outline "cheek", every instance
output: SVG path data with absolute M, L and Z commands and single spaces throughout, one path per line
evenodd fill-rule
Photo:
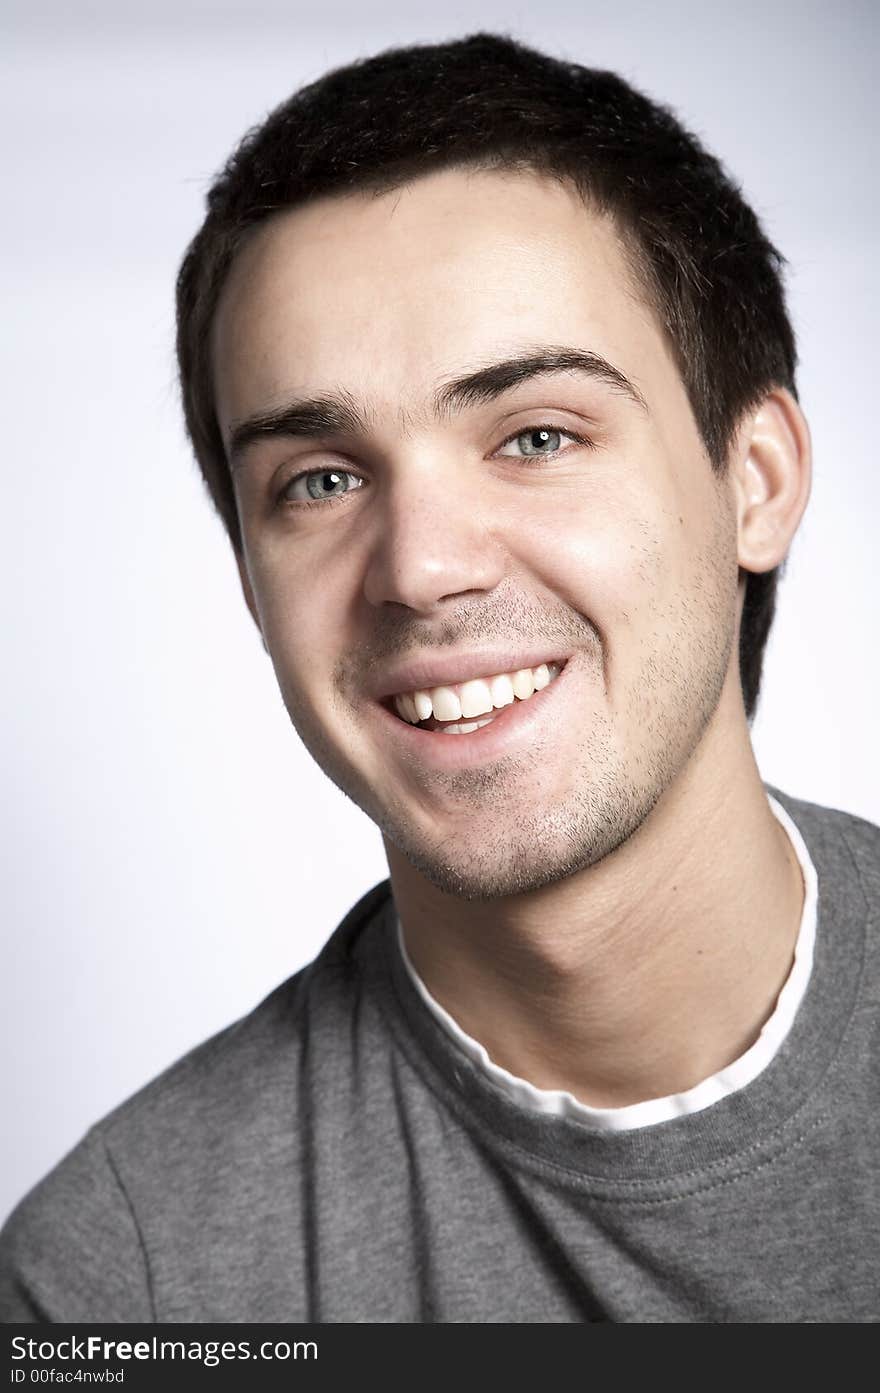
M 568 499 L 565 508 L 536 509 L 523 533 L 519 554 L 527 570 L 538 577 L 560 599 L 591 620 L 601 632 L 638 623 L 667 594 L 679 586 L 685 554 L 677 522 L 660 509 L 629 499 L 617 506 L 593 506 Z
M 344 599 L 334 592 L 333 571 L 308 563 L 308 557 L 297 555 L 291 547 L 266 545 L 251 548 L 248 553 L 248 566 L 264 637 L 285 699 L 300 707 L 305 700 L 306 707 L 328 684 L 327 674 L 339 650 L 339 619 L 344 610 Z

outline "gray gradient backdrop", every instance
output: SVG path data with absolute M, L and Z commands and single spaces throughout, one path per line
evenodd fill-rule
M 800 391 L 815 437 L 815 490 L 783 584 L 754 739 L 764 777 L 792 793 L 878 820 L 876 525 L 880 504 L 872 415 L 877 396 L 876 5 L 867 3 L 566 3 L 550 0 L 531 6 L 475 0 L 422 19 L 411 5 L 267 3 L 7 3 L 2 117 L 4 193 L 2 278 L 5 405 L 3 439 L 3 797 L 2 1156 L 0 1215 L 77 1140 L 88 1125 L 192 1045 L 241 1014 L 317 950 L 349 905 L 386 871 L 378 832 L 315 768 L 289 725 L 269 664 L 241 598 L 230 550 L 205 498 L 180 425 L 172 344 L 172 286 L 179 259 L 199 221 L 206 184 L 241 133 L 294 88 L 336 64 L 391 44 L 498 28 L 592 65 L 612 67 L 675 108 L 733 170 L 790 264 L 790 298 L 801 347 Z

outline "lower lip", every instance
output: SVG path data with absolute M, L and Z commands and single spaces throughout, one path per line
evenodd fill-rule
M 404 721 L 379 703 L 376 708 L 384 722 L 386 737 L 392 739 L 405 757 L 437 769 L 454 771 L 485 763 L 515 752 L 537 734 L 547 718 L 552 719 L 558 691 L 573 663 L 569 659 L 551 683 L 525 700 L 515 699 L 514 703 L 501 709 L 490 723 L 470 733 L 449 735 L 439 731 L 429 731 Z

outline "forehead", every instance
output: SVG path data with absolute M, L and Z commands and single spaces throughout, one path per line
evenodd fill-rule
M 260 228 L 234 261 L 214 319 L 212 350 L 218 411 L 222 426 L 298 392 L 308 396 L 342 389 L 376 412 L 397 411 L 417 418 L 444 379 L 543 341 L 600 353 L 638 382 L 674 370 L 666 343 L 612 222 L 589 208 L 571 187 L 534 173 L 456 170 L 425 176 L 391 192 L 324 198 L 274 217 Z

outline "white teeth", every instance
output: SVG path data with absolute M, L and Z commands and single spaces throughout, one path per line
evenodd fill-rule
M 488 683 L 480 679 L 476 679 L 461 684 L 460 691 L 461 713 L 464 717 L 476 717 L 492 711 L 493 707 L 493 697 Z
M 526 699 L 532 695 L 535 689 L 535 684 L 532 671 L 531 669 L 522 669 L 513 674 L 512 681 L 515 698 Z
M 547 686 L 552 678 L 547 664 L 540 664 L 534 671 L 534 678 L 535 690 L 540 690 Z
M 419 718 L 414 700 L 411 694 L 402 694 L 399 699 L 399 708 L 405 719 L 411 723 L 417 723 Z
M 413 695 L 414 704 L 418 720 L 422 720 L 430 718 L 433 713 L 431 698 L 426 691 L 416 691 Z
M 399 694 L 393 698 L 396 711 L 408 723 L 415 724 L 433 717 L 440 721 L 456 723 L 445 727 L 446 733 L 466 733 L 487 722 L 479 722 L 475 725 L 464 725 L 460 720 L 482 716 L 511 704 L 517 699 L 525 700 L 548 685 L 561 670 L 561 663 L 539 664 L 535 669 L 522 669 L 481 679 L 472 679 L 459 684 Z
M 490 685 L 493 707 L 500 708 L 513 703 L 515 699 L 513 684 L 509 675 L 504 674 L 491 678 Z
M 459 721 L 462 715 L 462 707 L 458 696 L 450 687 L 438 687 L 430 690 L 430 696 L 435 719 L 442 721 Z
M 490 716 L 483 720 L 472 722 L 464 722 L 450 725 L 441 728 L 441 733 L 446 734 L 460 734 L 469 733 L 491 723 L 495 716 Z

